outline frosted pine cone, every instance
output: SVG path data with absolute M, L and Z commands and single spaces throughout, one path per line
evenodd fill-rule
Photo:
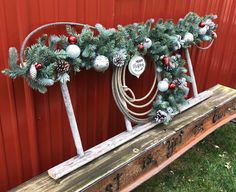
M 122 67 L 125 63 L 126 57 L 127 57 L 126 50 L 124 49 L 117 51 L 113 58 L 113 64 L 118 67 Z
M 29 76 L 30 74 L 31 79 L 36 79 L 37 75 L 37 70 L 35 66 L 35 64 L 32 64 L 29 71 Z
M 156 112 L 156 116 L 155 119 L 157 123 L 161 123 L 166 121 L 167 119 L 168 114 L 165 112 L 161 110 L 159 110 Z

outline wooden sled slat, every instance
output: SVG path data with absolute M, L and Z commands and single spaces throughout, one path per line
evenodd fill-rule
M 58 179 L 73 171 L 82 166 L 88 163 L 106 153 L 125 143 L 143 133 L 147 131 L 157 125 L 157 123 L 153 122 L 151 122 L 146 124 L 134 127 L 133 129 L 129 131 L 123 132 L 105 141 L 86 151 L 82 157 L 80 156 L 76 156 L 52 168 L 48 170 L 48 174 L 54 179 Z M 213 93 L 212 91 L 204 91 L 197 96 L 199 97 L 189 99 L 185 105 L 181 107 L 180 108 L 180 112 L 182 112 L 190 108 L 206 99 L 210 97 Z
M 39 176 L 19 186 L 11 191 L 64 191 L 90 191 L 94 192 L 103 191 L 130 191 L 155 174 L 172 162 L 197 143 L 222 125 L 228 122 L 236 117 L 236 90 L 224 86 L 218 85 L 209 90 L 214 93 L 210 98 L 176 116 L 170 124 L 166 125 L 159 125 L 129 141 L 121 146 L 105 154 L 80 168 L 57 180 L 52 179 L 46 172 Z

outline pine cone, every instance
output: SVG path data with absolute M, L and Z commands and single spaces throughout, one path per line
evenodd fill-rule
M 125 64 L 126 56 L 127 58 L 127 53 L 125 49 L 122 49 L 118 51 L 114 54 L 113 60 L 113 64 L 118 67 L 120 67 L 124 65 Z
M 156 112 L 156 116 L 155 119 L 157 123 L 161 123 L 167 120 L 167 113 L 163 111 L 159 110 Z
M 113 64 L 118 67 L 119 67 L 123 66 L 125 62 L 123 58 L 124 57 L 117 56 L 113 58 Z
M 57 65 L 56 69 L 58 73 L 64 73 L 69 71 L 70 65 L 67 61 L 62 60 L 58 62 Z

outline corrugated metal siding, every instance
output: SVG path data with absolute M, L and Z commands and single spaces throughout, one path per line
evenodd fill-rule
M 217 14 L 219 27 L 217 31 L 218 37 L 211 49 L 204 51 L 192 48 L 191 53 L 195 69 L 198 86 L 201 91 L 219 83 L 236 88 L 236 40 L 236 0 L 230 0 L 151 0 L 95 0 L 91 1 L 73 0 L 68 1 L 56 0 L 47 1 L 43 0 L 32 1 L 28 0 L 0 0 L 0 70 L 7 68 L 8 52 L 8 46 L 14 46 L 19 47 L 26 35 L 35 28 L 45 23 L 57 21 L 72 21 L 86 23 L 93 25 L 100 22 L 107 27 L 113 27 L 119 24 L 126 24 L 144 21 L 149 18 L 173 18 L 175 22 L 190 11 L 194 11 L 200 15 L 211 13 Z M 11 188 L 61 162 L 75 155 L 75 151 L 64 107 L 58 85 L 49 89 L 49 92 L 45 95 L 30 90 L 22 78 L 13 81 L 0 74 L 0 192 Z M 71 94 L 80 130 L 83 140 L 83 144 L 86 149 L 124 130 L 122 116 L 115 105 L 111 93 L 111 70 L 103 74 L 95 72 L 91 71 L 83 71 L 77 76 L 72 78 L 70 85 Z M 138 94 L 142 95 L 146 91 L 152 80 L 148 78 L 150 70 L 138 82 Z M 134 86 L 134 79 L 131 78 L 131 85 Z

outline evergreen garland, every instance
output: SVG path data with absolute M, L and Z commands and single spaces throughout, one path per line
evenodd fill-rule
M 216 36 L 215 30 L 217 26 L 211 20 L 216 19 L 216 15 L 209 15 L 204 17 L 200 17 L 194 13 L 189 13 L 184 18 L 179 20 L 175 25 L 171 20 L 167 21 L 159 20 L 155 25 L 153 19 L 148 20 L 145 24 L 137 23 L 125 26 L 118 25 L 116 29 L 106 29 L 100 23 L 95 26 L 99 34 L 94 36 L 94 32 L 90 27 L 85 26 L 79 35 L 72 26 L 66 26 L 68 35 L 76 37 L 76 45 L 80 48 L 81 52 L 79 56 L 75 58 L 69 57 L 67 52 L 67 48 L 70 44 L 66 35 L 52 35 L 49 37 L 45 34 L 38 39 L 37 43 L 27 48 L 24 53 L 25 62 L 17 65 L 17 51 L 14 47 L 9 49 L 9 69 L 3 70 L 3 73 L 13 78 L 21 76 L 25 77 L 30 87 L 44 93 L 47 91 L 46 87 L 52 85 L 58 81 L 65 82 L 69 80 L 71 72 L 78 72 L 83 68 L 89 69 L 93 67 L 95 58 L 100 55 L 107 57 L 114 67 L 120 67 L 129 63 L 130 59 L 135 55 L 143 56 L 148 55 L 156 66 L 157 71 L 160 72 L 163 79 L 173 85 L 168 90 L 159 94 L 156 99 L 153 105 L 153 111 L 150 115 L 157 118 L 159 115 L 165 122 L 169 121 L 170 117 L 178 111 L 178 106 L 184 103 L 187 90 L 188 89 L 186 84 L 189 78 L 186 74 L 187 71 L 184 66 L 185 62 L 179 54 L 175 53 L 182 48 L 186 48 L 204 41 L 212 41 Z M 146 47 L 144 41 L 148 38 L 151 42 L 151 47 Z M 158 122 L 160 119 L 156 119 Z

